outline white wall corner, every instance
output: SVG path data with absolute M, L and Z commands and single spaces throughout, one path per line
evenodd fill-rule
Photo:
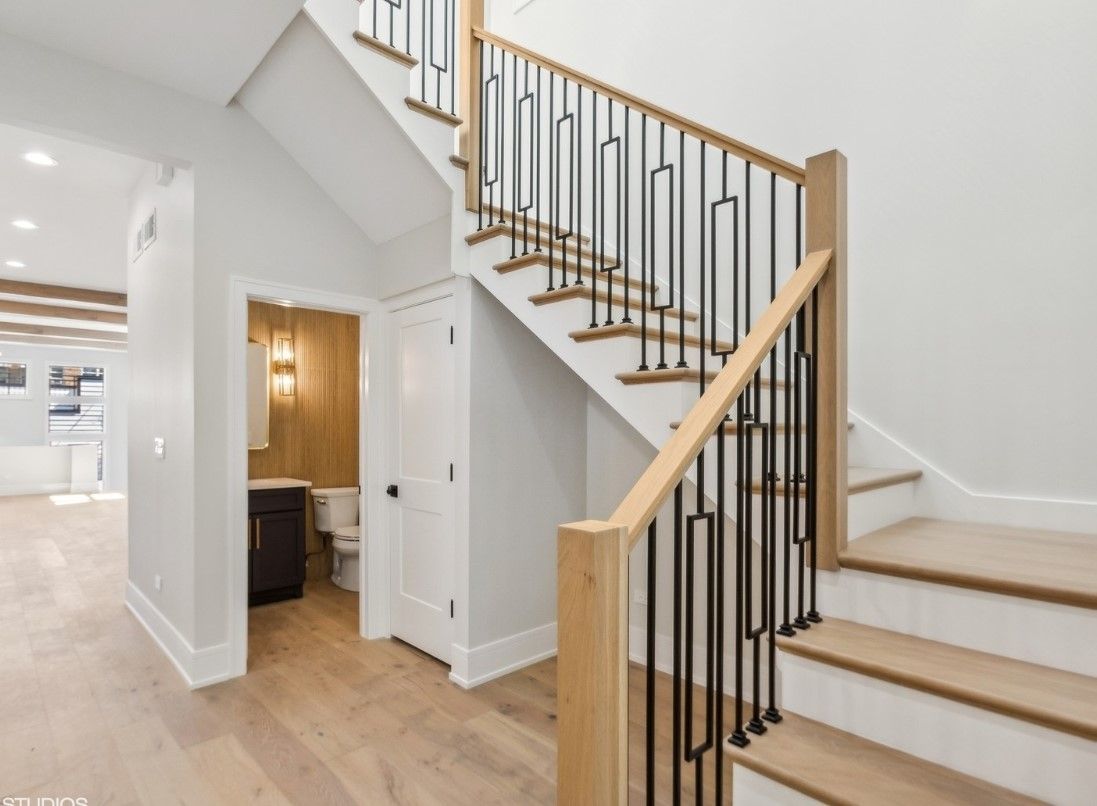
M 553 622 L 470 649 L 454 644 L 452 650 L 450 680 L 465 689 L 469 689 L 531 665 L 555 655 L 557 648 L 557 624 Z
M 152 602 L 131 581 L 127 581 L 125 601 L 127 607 L 168 657 L 192 690 L 226 680 L 232 676 L 230 645 L 225 643 L 195 650 L 186 639 Z

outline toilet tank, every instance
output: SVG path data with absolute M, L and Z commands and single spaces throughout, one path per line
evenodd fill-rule
M 359 487 L 342 487 L 338 488 L 315 488 L 311 490 L 314 510 L 315 530 L 324 533 L 333 533 L 337 528 L 356 525 L 358 521 L 359 509 Z

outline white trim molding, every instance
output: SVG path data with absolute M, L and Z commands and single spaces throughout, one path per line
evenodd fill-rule
M 557 650 L 557 623 L 553 622 L 470 649 L 454 644 L 452 648 L 452 664 L 449 679 L 462 688 L 469 689 L 554 656 Z
M 384 400 L 385 354 L 383 339 L 384 306 L 373 299 L 234 276 L 230 280 L 229 374 L 227 380 L 228 410 L 227 456 L 230 484 L 225 534 L 241 535 L 248 518 L 247 478 L 248 474 L 246 377 L 246 353 L 249 299 L 259 299 L 360 315 L 360 407 L 359 448 L 361 499 L 360 522 L 369 525 L 384 523 L 383 479 L 386 440 Z M 365 559 L 360 565 L 359 598 L 360 634 L 368 639 L 388 636 L 388 611 L 387 564 L 378 560 L 387 557 L 387 529 L 369 528 Z M 247 672 L 248 622 L 247 581 L 247 550 L 245 541 L 227 540 L 225 549 L 228 574 L 230 678 Z
M 125 605 L 168 657 L 192 690 L 223 681 L 233 676 L 230 660 L 230 646 L 226 643 L 195 650 L 186 639 L 140 590 L 129 580 L 125 592 Z

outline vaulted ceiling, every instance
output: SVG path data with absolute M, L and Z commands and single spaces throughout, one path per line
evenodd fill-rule
M 0 3 L 0 29 L 13 35 L 222 105 L 229 102 L 304 3 L 304 0 L 114 0 L 108 3 L 64 0 Z

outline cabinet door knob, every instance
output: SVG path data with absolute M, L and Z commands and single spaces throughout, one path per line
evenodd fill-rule
M 255 521 L 256 529 L 256 550 L 261 550 L 261 520 L 257 517 Z

